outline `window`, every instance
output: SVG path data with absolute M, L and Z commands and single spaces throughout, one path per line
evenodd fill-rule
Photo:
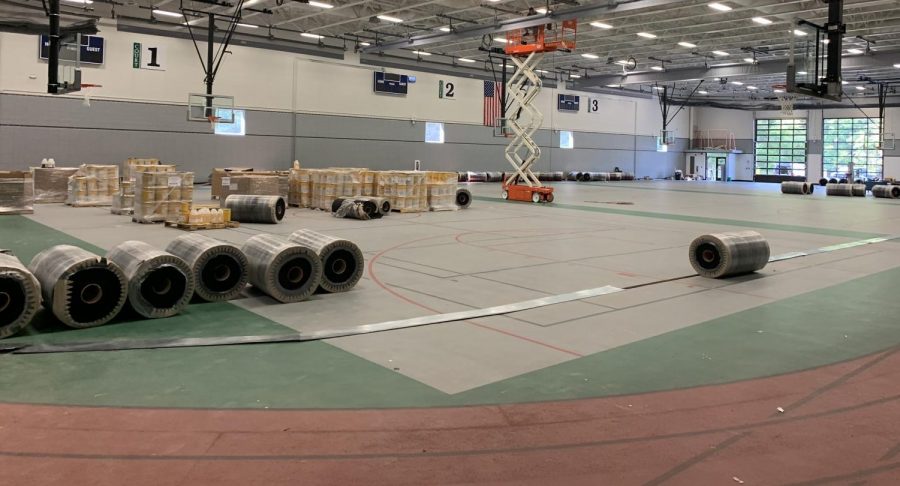
M 439 122 L 426 122 L 425 127 L 425 143 L 444 143 L 444 124 Z
M 756 126 L 755 175 L 794 176 L 806 177 L 807 119 L 757 119 Z
M 826 118 L 824 122 L 823 137 L 823 173 L 825 178 L 845 178 L 851 171 L 850 166 L 852 162 L 852 179 L 880 179 L 883 175 L 883 152 L 879 150 L 880 140 L 880 120 L 864 118 Z
M 559 139 L 559 144 L 560 148 L 567 149 L 574 149 L 574 142 L 573 131 L 568 131 L 562 130 L 558 133 L 560 134 Z
M 233 114 L 233 123 L 215 123 L 215 135 L 232 135 L 241 136 L 245 135 L 245 111 L 241 110 L 224 108 L 218 108 L 215 115 L 224 120 L 230 119 Z

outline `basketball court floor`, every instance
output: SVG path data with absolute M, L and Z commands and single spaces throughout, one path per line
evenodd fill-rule
M 900 471 L 897 425 L 879 415 L 900 413 L 895 350 L 900 349 L 900 241 L 887 241 L 773 263 L 757 274 L 724 280 L 693 277 L 686 250 L 692 239 L 704 233 L 751 229 L 766 236 L 775 255 L 900 234 L 900 201 L 852 198 L 783 195 L 776 184 L 653 181 L 556 185 L 556 204 L 540 205 L 502 201 L 497 184 L 469 184 L 476 198 L 469 210 L 393 215 L 370 221 L 336 219 L 324 212 L 292 208 L 280 225 L 252 225 L 208 234 L 238 244 L 257 233 L 286 234 L 303 227 L 355 241 L 366 252 L 366 274 L 354 290 L 344 294 L 318 294 L 305 303 L 281 304 L 251 289 L 232 303 L 192 304 L 181 316 L 143 321 L 126 312 L 112 324 L 88 330 L 66 330 L 42 315 L 29 333 L 3 342 L 58 342 L 121 338 L 254 336 L 336 329 L 432 314 L 484 308 L 605 286 L 625 289 L 615 293 L 498 316 L 316 342 L 32 355 L 0 355 L 0 400 L 11 424 L 0 435 L 21 445 L 0 449 L 0 461 L 20 474 L 49 463 L 60 475 L 97 473 L 98 485 L 126 476 L 134 484 L 152 484 L 154 462 L 173 460 L 171 473 L 188 485 L 220 476 L 221 484 L 274 484 L 314 470 L 317 482 L 330 477 L 371 484 L 416 484 L 426 471 L 445 482 L 506 482 L 513 484 L 567 477 L 567 484 L 596 484 L 599 478 L 629 478 L 649 484 L 699 484 L 690 479 L 722 476 L 721 484 L 773 477 L 766 460 L 782 464 L 782 478 L 809 482 L 832 470 L 835 477 L 882 478 Z M 0 228 L 0 247 L 12 249 L 24 262 L 53 243 L 75 244 L 99 253 L 123 241 L 135 238 L 162 247 L 183 232 L 158 225 L 138 225 L 105 209 L 41 205 L 34 215 L 7 217 Z M 65 430 L 96 431 L 98 423 L 111 442 L 83 444 Z M 708 463 L 706 453 L 731 446 L 744 454 L 722 453 Z M 843 413 L 864 413 L 849 430 Z M 811 446 L 826 438 L 851 445 Z M 793 415 L 802 404 L 808 420 Z M 710 432 L 689 432 L 694 425 Z

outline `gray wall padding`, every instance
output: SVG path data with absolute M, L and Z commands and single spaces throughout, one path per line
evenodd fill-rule
M 53 157 L 59 166 L 72 166 L 84 163 L 120 163 L 128 157 L 154 157 L 196 173 L 196 181 L 205 182 L 212 168 L 232 166 L 253 167 L 261 169 L 286 169 L 295 158 L 305 167 L 354 166 L 375 169 L 412 169 L 414 159 L 422 160 L 424 170 L 464 171 L 469 170 L 505 171 L 509 168 L 502 151 L 509 139 L 492 136 L 491 128 L 474 125 L 445 123 L 445 144 L 424 144 L 425 121 L 393 120 L 329 115 L 295 113 L 296 137 L 292 137 L 291 113 L 247 110 L 247 136 L 241 137 L 212 135 L 209 124 L 186 121 L 186 106 L 116 101 L 92 100 L 90 107 L 82 106 L 82 99 L 4 94 L 0 97 L 0 169 L 19 170 L 38 164 L 42 158 Z M 558 149 L 558 133 L 540 129 L 535 137 L 543 152 L 536 171 L 611 171 L 617 166 L 640 177 L 664 177 L 672 175 L 681 163 L 687 140 L 680 139 L 665 153 L 656 152 L 656 137 L 574 132 L 575 149 Z

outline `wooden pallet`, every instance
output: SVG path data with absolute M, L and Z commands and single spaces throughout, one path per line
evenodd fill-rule
M 408 213 L 419 213 L 428 212 L 428 209 L 415 209 L 403 208 L 399 209 L 395 208 L 392 208 L 391 212 Z
M 165 227 L 174 227 L 182 230 L 189 231 L 223 229 L 235 228 L 239 227 L 239 222 L 231 221 L 232 222 L 220 223 L 205 223 L 207 224 L 196 223 L 165 222 Z

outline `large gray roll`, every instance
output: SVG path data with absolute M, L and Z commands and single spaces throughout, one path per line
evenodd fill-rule
M 106 258 L 120 267 L 128 280 L 128 300 L 136 312 L 145 318 L 160 318 L 169 317 L 178 313 L 188 304 L 194 292 L 194 283 L 191 269 L 184 260 L 167 252 L 157 249 L 146 243 L 139 241 L 125 241 L 107 252 Z
M 609 174 L 609 180 L 612 181 L 621 181 L 623 177 L 621 172 L 612 172 L 610 173 Z
M 865 184 L 851 184 L 851 190 L 852 196 L 859 197 L 865 197 L 867 192 Z
M 322 290 L 333 293 L 348 291 L 356 285 L 364 273 L 364 255 L 357 245 L 347 240 L 326 235 L 307 229 L 302 229 L 293 233 L 288 237 L 289 241 L 311 248 L 317 253 L 322 263 L 323 269 L 321 281 L 319 286 Z
M 579 174 L 581 173 L 575 172 L 568 172 L 566 176 L 566 180 L 569 181 L 575 181 L 579 180 Z
M 632 173 L 627 172 L 623 172 L 622 175 L 622 180 L 627 181 L 631 181 L 635 180 L 635 175 Z
M 610 174 L 606 172 L 594 172 L 596 173 L 591 173 L 591 180 L 596 181 L 609 181 L 610 179 Z
M 734 232 L 703 235 L 695 239 L 690 245 L 689 256 L 691 264 L 700 276 L 711 278 L 720 278 L 750 273 L 764 268 L 769 259 L 770 253 L 769 245 L 762 235 L 754 231 Z
M 458 188 L 456 194 L 455 201 L 457 205 L 460 209 L 464 209 L 468 208 L 471 204 L 472 200 L 472 196 L 471 192 L 467 189 L 463 188 Z
M 195 294 L 203 300 L 211 302 L 231 300 L 239 296 L 249 280 L 247 258 L 237 246 L 197 234 L 185 234 L 172 241 L 166 248 L 168 252 L 184 260 L 192 270 Z
M 246 223 L 265 223 L 274 224 L 279 222 L 283 219 L 286 209 L 286 204 L 284 198 L 280 196 L 246 195 L 230 195 L 225 199 L 224 207 L 231 210 L 231 220 Z
M 298 302 L 306 299 L 319 287 L 323 272 L 322 263 L 317 253 L 312 249 L 269 234 L 263 234 L 249 238 L 242 247 L 249 263 L 249 279 L 252 284 L 273 298 L 283 303 Z
M 877 185 L 872 188 L 873 196 L 879 198 L 900 198 L 900 186 L 894 185 Z
M 807 186 L 807 190 L 806 194 L 810 195 L 814 193 L 815 191 L 816 184 L 814 183 L 808 183 Z
M 57 245 L 41 252 L 32 259 L 29 268 L 41 284 L 44 305 L 65 325 L 75 328 L 85 328 L 99 326 L 108 322 L 118 314 L 126 302 L 128 282 L 123 272 L 116 264 L 83 249 L 69 245 Z
M 829 196 L 844 196 L 848 197 L 853 196 L 852 185 L 844 183 L 829 183 L 826 187 L 826 194 Z
M 501 182 L 503 179 L 503 173 L 501 172 L 487 172 L 486 175 L 486 182 Z
M 781 192 L 785 194 L 807 194 L 809 185 L 805 182 L 793 181 L 783 181 L 781 184 Z
M 392 207 L 390 202 L 388 198 L 382 197 L 369 197 L 369 199 L 373 201 L 378 207 L 378 212 L 383 215 L 387 215 L 391 213 Z
M 15 334 L 26 327 L 40 308 L 41 296 L 40 284 L 33 274 L 14 256 L 4 253 L 0 253 L 0 338 L 4 338 Z

